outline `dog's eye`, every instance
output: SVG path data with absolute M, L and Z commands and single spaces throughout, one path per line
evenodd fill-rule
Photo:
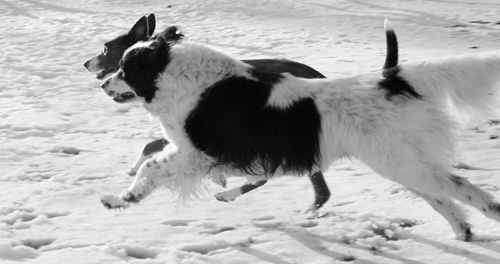
M 105 56 L 107 54 L 108 50 L 107 46 L 104 46 L 103 53 Z

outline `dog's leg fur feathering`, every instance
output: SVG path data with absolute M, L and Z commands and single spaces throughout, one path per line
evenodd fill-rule
M 124 190 L 118 197 L 109 195 L 102 196 L 101 200 L 104 206 L 109 209 L 126 208 L 132 203 L 137 203 L 141 201 L 149 195 L 156 189 L 161 188 L 166 188 L 173 192 L 179 198 L 181 203 L 187 203 L 194 194 L 195 198 L 204 187 L 202 179 L 209 171 L 211 163 L 207 160 L 199 157 L 196 152 L 192 152 L 186 153 L 170 143 L 161 154 L 154 158 L 148 159 L 140 168 L 134 180 L 127 189 Z

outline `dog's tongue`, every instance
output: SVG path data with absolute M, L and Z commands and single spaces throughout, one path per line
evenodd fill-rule
M 107 75 L 114 72 L 114 69 L 112 68 L 108 68 L 101 70 L 96 73 L 96 78 L 100 80 L 104 79 Z

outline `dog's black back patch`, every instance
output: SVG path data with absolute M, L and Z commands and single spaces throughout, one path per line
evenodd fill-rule
M 159 74 L 164 71 L 170 60 L 169 46 L 161 37 L 149 47 L 138 47 L 129 51 L 120 62 L 120 67 L 124 74 L 121 78 L 132 88 L 137 95 L 144 98 L 147 103 L 150 103 L 158 89 L 155 84 L 155 82 Z
M 266 174 L 270 176 L 279 168 L 285 172 L 291 172 L 295 174 L 303 174 L 311 171 L 320 154 L 319 147 L 319 139 L 321 127 L 321 117 L 312 98 L 303 98 L 291 104 L 286 108 L 266 106 L 274 85 L 281 81 L 282 75 L 252 71 L 253 75 L 258 81 L 239 76 L 230 77 L 211 86 L 203 93 L 197 105 L 190 113 L 185 123 L 185 130 L 194 146 L 216 160 L 216 165 L 230 166 L 235 169 L 240 170 L 252 175 L 261 175 Z
M 384 79 L 379 82 L 378 85 L 379 89 L 382 89 L 387 91 L 386 97 L 389 101 L 393 96 L 400 96 L 408 98 L 412 97 L 420 100 L 423 96 L 416 92 L 414 88 L 403 78 L 399 74 L 400 70 L 399 66 L 397 66 L 392 68 L 384 70 Z

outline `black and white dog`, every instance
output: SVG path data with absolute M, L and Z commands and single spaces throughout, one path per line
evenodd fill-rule
M 141 17 L 127 33 L 118 36 L 104 44 L 104 48 L 101 52 L 89 59 L 84 63 L 84 67 L 90 72 L 96 72 L 97 79 L 103 79 L 119 69 L 119 62 L 122 57 L 125 50 L 140 41 L 145 41 L 151 39 L 156 27 L 156 18 L 154 14 Z M 253 60 L 241 60 L 251 65 L 260 71 L 274 73 L 282 73 L 287 72 L 295 76 L 303 78 L 325 78 L 324 75 L 307 65 L 297 62 L 284 59 L 251 59 Z M 163 150 L 169 143 L 166 139 L 162 138 L 147 143 L 143 148 L 139 156 L 127 173 L 133 177 L 144 162 L 155 154 Z M 321 171 L 309 176 L 315 192 L 315 200 L 312 206 L 308 209 L 313 211 L 319 209 L 330 198 L 330 192 Z M 162 34 L 163 38 L 169 41 L 171 37 L 175 38 L 177 29 L 176 27 L 168 27 Z M 397 39 L 388 37 L 388 45 L 395 48 L 388 49 L 397 59 Z M 222 177 L 214 177 L 213 181 L 225 188 L 225 179 Z
M 119 104 L 137 100 L 161 122 L 163 134 L 172 144 L 157 158 L 151 159 L 141 166 L 133 183 L 118 196 L 108 195 L 101 198 L 107 208 L 122 208 L 143 199 L 157 188 L 166 187 L 178 193 L 181 198 L 187 198 L 198 190 L 204 177 L 212 172 L 247 177 L 249 182 L 240 188 L 221 193 L 219 199 L 232 200 L 245 191 L 264 184 L 268 178 L 284 175 L 310 175 L 327 169 L 335 161 L 344 157 L 357 158 L 382 176 L 399 183 L 418 194 L 448 221 L 459 239 L 470 241 L 473 236 L 463 211 L 453 199 L 472 206 L 488 217 L 500 222 L 500 205 L 492 196 L 464 178 L 454 175 L 450 171 L 456 140 L 455 135 L 456 123 L 451 114 L 455 112 L 474 118 L 487 118 L 497 113 L 500 82 L 500 52 L 456 56 L 406 63 L 396 66 L 382 76 L 375 74 L 333 79 L 302 79 L 289 74 L 262 72 L 251 65 L 205 45 L 183 41 L 179 34 L 177 39 L 166 40 L 161 37 L 135 45 L 126 52 L 116 73 L 102 83 L 103 91 Z
M 154 14 L 141 17 L 127 33 L 120 35 L 105 43 L 103 51 L 89 59 L 84 63 L 84 67 L 90 72 L 96 72 L 96 78 L 101 79 L 115 72 L 119 69 L 119 62 L 125 50 L 140 41 L 145 41 L 150 39 L 154 32 L 156 27 L 156 19 Z M 260 72 L 279 73 L 283 73 L 287 72 L 297 77 L 308 78 L 324 78 L 326 77 L 314 69 L 304 64 L 288 60 L 280 59 L 258 59 L 254 60 L 243 60 L 243 62 L 251 65 Z M 309 176 L 315 192 L 315 199 L 313 204 L 307 211 L 313 211 L 322 207 L 330 197 L 330 192 L 321 171 Z M 152 141 L 145 145 L 138 158 L 128 172 L 131 176 L 135 175 L 140 167 L 144 162 L 155 154 L 163 150 L 169 142 L 163 138 Z M 398 55 L 397 38 L 391 25 L 386 28 L 387 46 L 387 54 L 384 69 L 389 69 L 397 65 Z M 162 37 L 168 41 L 176 36 L 177 27 L 170 27 L 162 32 Z M 214 177 L 213 181 L 225 187 L 225 179 L 222 177 Z

